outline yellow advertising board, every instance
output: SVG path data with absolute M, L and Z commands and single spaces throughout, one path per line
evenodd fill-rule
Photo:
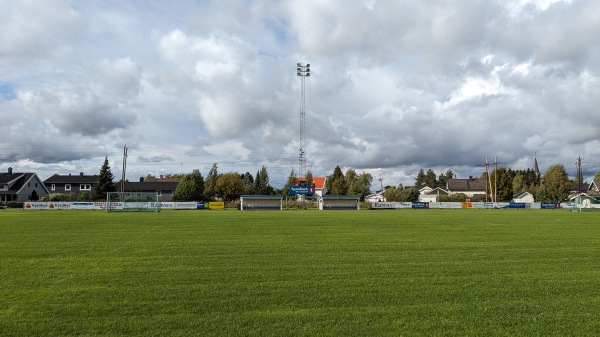
M 209 204 L 209 208 L 212 209 L 224 209 L 225 205 L 224 206 L 224 202 L 210 202 Z

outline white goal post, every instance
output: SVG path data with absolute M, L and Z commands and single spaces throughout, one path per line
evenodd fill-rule
M 160 212 L 161 207 L 161 203 L 159 199 L 159 194 L 156 192 L 107 192 L 107 203 L 106 208 L 107 212 L 124 211 Z

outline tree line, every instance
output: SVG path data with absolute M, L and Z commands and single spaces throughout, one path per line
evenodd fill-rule
M 210 201 L 218 198 L 227 201 L 237 200 L 243 194 L 258 195 L 279 195 L 288 196 L 290 187 L 298 183 L 295 171 L 292 169 L 286 183 L 282 189 L 273 188 L 270 184 L 267 169 L 264 165 L 254 176 L 249 172 L 242 174 L 236 172 L 218 173 L 218 164 L 214 163 L 206 178 L 203 178 L 199 170 L 195 170 L 191 173 L 182 176 L 173 196 L 174 201 L 203 200 Z M 328 194 L 339 195 L 358 195 L 363 200 L 370 192 L 372 177 L 369 173 L 358 173 L 353 169 L 349 169 L 344 174 L 338 164 L 327 180 Z M 308 171 L 304 177 L 308 186 L 314 186 L 312 171 Z
M 563 164 L 557 164 L 549 167 L 542 175 L 530 168 L 523 170 L 515 170 L 502 167 L 493 170 L 488 173 L 484 172 L 478 179 L 482 179 L 486 182 L 488 194 L 487 199 L 485 194 L 470 198 L 482 201 L 489 200 L 489 196 L 495 195 L 498 201 L 509 201 L 513 199 L 514 195 L 523 192 L 530 192 L 536 201 L 558 202 L 566 200 L 576 184 L 583 190 L 587 189 L 588 182 L 584 181 L 582 176 L 578 174 L 574 179 L 570 179 Z M 421 168 L 416 177 L 414 186 L 405 189 L 401 184 L 396 187 L 386 187 L 384 195 L 387 201 L 417 201 L 419 196 L 418 190 L 425 186 L 447 188 L 447 181 L 456 177 L 450 169 L 438 176 L 432 169 L 425 171 Z M 467 199 L 466 195 L 460 193 L 449 196 L 442 196 L 439 201 L 463 201 Z M 600 180 L 600 171 L 595 175 L 594 180 Z
M 235 201 L 243 194 L 264 195 L 289 195 L 290 186 L 297 184 L 297 176 L 292 168 L 286 183 L 282 189 L 273 188 L 270 184 L 267 169 L 264 165 L 253 175 L 249 172 L 241 174 L 236 172 L 218 173 L 218 163 L 214 163 L 205 179 L 197 168 L 188 174 L 168 175 L 180 179 L 173 196 L 173 201 L 209 201 L 219 199 L 226 201 Z M 498 201 L 510 201 L 516 193 L 530 192 L 537 201 L 563 201 L 568 197 L 575 183 L 585 188 L 587 184 L 580 175 L 570 180 L 563 164 L 551 165 L 544 174 L 540 175 L 532 169 L 514 170 L 502 167 L 491 171 L 489 177 L 486 171 L 479 178 L 488 182 L 488 195 L 495 195 Z M 358 173 L 353 169 L 348 169 L 344 174 L 338 164 L 331 175 L 327 176 L 327 194 L 336 195 L 358 195 L 362 201 L 370 194 L 373 177 L 368 172 Z M 384 190 L 384 196 L 387 201 L 417 201 L 419 197 L 419 189 L 424 186 L 446 188 L 447 181 L 456 177 L 452 169 L 438 175 L 431 169 L 420 169 L 416 177 L 414 186 L 406 188 L 401 184 L 397 186 L 387 186 Z M 82 192 L 77 199 L 106 200 L 106 192 L 112 192 L 118 189 L 106 157 L 98 179 L 91 194 Z M 461 194 L 443 197 L 441 201 L 463 201 L 467 197 Z M 304 177 L 307 185 L 314 185 L 312 172 L 308 171 Z M 600 171 L 593 178 L 600 181 Z M 479 199 L 486 200 L 486 195 L 481 195 Z

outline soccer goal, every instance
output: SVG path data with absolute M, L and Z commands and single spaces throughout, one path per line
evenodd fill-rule
M 159 196 L 157 192 L 107 192 L 107 204 L 106 208 L 107 212 L 124 211 L 154 212 L 160 212 L 161 207 L 161 203 L 159 200 Z
M 592 197 L 586 197 L 579 195 L 574 200 L 573 208 L 571 211 L 575 212 L 590 211 L 600 211 L 600 200 L 597 199 Z

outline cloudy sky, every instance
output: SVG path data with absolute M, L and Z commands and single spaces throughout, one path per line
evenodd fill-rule
M 35 171 L 44 179 L 55 173 L 97 174 L 106 155 L 116 178 L 121 178 L 123 145 L 128 145 L 127 179 L 135 180 L 148 174 L 188 173 L 198 168 L 205 177 L 213 163 L 218 163 L 220 172 L 255 173 L 265 164 L 273 186 L 281 187 L 292 169 L 298 171 L 300 79 L 296 76 L 295 63 L 311 63 L 311 77 L 306 79 L 306 111 L 307 167 L 315 176 L 332 174 L 335 165 L 374 175 L 374 190 L 380 177 L 386 185 L 412 184 L 419 168 L 432 169 L 438 174 L 452 168 L 460 178 L 481 174 L 486 157 L 518 170 L 532 167 L 535 154 L 543 172 L 552 164 L 563 164 L 574 177 L 576 157 L 582 156 L 586 178 L 600 169 L 600 1 L 594 0 L 289 0 L 208 0 L 138 1 L 0 0 L 0 170 Z

